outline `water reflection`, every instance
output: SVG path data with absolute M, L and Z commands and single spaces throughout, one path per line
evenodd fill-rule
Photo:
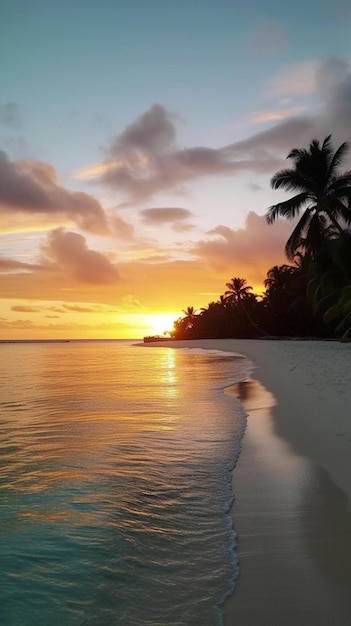
M 1 535 L 2 570 L 0 584 L 2 624 L 10 626 L 26 618 L 26 626 L 38 623 L 52 623 L 70 625 L 125 623 L 129 626 L 184 623 L 213 626 L 215 607 L 221 599 L 233 574 L 232 530 L 226 516 L 230 499 L 230 472 L 238 446 L 243 413 L 233 414 L 233 401 L 221 391 L 233 378 L 233 360 L 218 361 L 204 354 L 195 356 L 170 349 L 141 350 L 125 347 L 121 352 L 114 344 L 72 343 L 67 344 L 15 346 L 4 356 L 0 390 L 3 403 L 1 409 L 0 484 L 3 501 Z

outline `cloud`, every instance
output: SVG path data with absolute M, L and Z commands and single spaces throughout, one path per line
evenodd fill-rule
M 151 225 L 156 225 L 174 223 L 178 223 L 191 217 L 192 217 L 192 213 L 188 210 L 183 208 L 173 207 L 168 207 L 166 208 L 153 208 L 145 209 L 140 212 L 144 223 Z
M 205 176 L 232 175 L 241 171 L 250 171 L 266 167 L 260 163 L 255 164 L 233 158 L 228 149 L 216 149 L 199 146 L 180 149 L 176 143 L 176 131 L 172 115 L 161 105 L 155 104 L 118 136 L 113 139 L 107 153 L 107 158 L 103 166 L 94 166 L 93 174 L 103 171 L 97 178 L 99 182 L 124 194 L 126 198 L 125 206 L 143 202 L 165 190 L 182 191 L 186 183 Z
M 254 113 L 251 118 L 251 124 L 259 124 L 271 122 L 279 122 L 283 120 L 291 118 L 301 114 L 305 111 L 305 107 L 298 106 L 287 109 L 278 109 L 267 111 L 262 111 Z
M 319 92 L 324 103 L 324 108 L 321 115 L 321 119 L 324 126 L 336 134 L 339 141 L 351 140 L 351 61 L 338 58 L 331 58 L 319 67 L 316 76 L 316 81 Z
M 251 51 L 258 55 L 268 55 L 280 52 L 286 48 L 289 43 L 284 27 L 279 23 L 272 21 L 267 21 L 262 23 L 261 23 L 254 33 L 250 46 Z
M 107 218 L 103 209 L 99 203 L 93 196 L 80 192 L 71 192 L 58 185 L 57 176 L 55 170 L 50 164 L 33 161 L 10 161 L 4 152 L 0 151 L 0 211 L 10 217 L 15 212 L 21 214 L 42 215 L 47 217 L 51 215 L 56 217 L 60 215 L 67 219 L 71 220 L 82 229 L 94 233 L 103 234 L 108 232 Z
M 269 89 L 271 94 L 300 96 L 314 94 L 317 104 L 314 116 L 309 118 L 310 122 L 310 128 L 306 127 L 309 131 L 309 137 L 306 137 L 305 146 L 314 137 L 323 139 L 325 135 L 332 134 L 335 143 L 351 140 L 351 59 L 346 58 L 331 57 L 320 63 L 310 61 L 294 66 L 271 82 Z M 290 145 L 298 146 L 297 137 Z M 284 137 L 284 129 L 278 127 L 278 131 L 282 130 L 281 136 Z M 304 117 L 296 117 L 297 122 L 302 121 Z M 277 127 L 271 130 L 275 131 Z
M 83 168 L 78 169 L 73 172 L 73 178 L 80 180 L 87 180 L 96 178 L 100 176 L 109 170 L 116 168 L 116 163 L 97 163 Z M 121 165 L 123 164 L 121 161 Z
M 303 116 L 283 121 L 266 130 L 258 132 L 247 139 L 229 145 L 223 148 L 234 156 L 241 155 L 242 158 L 248 160 L 254 167 L 261 161 L 264 163 L 271 160 L 273 154 L 277 158 L 287 147 L 301 140 L 309 133 L 314 124 L 311 118 Z M 272 167 L 272 163 L 268 166 Z
M 83 236 L 75 233 L 66 231 L 62 228 L 58 228 L 51 232 L 48 237 L 47 241 L 43 246 L 43 263 L 48 266 L 51 270 L 55 269 L 63 272 L 69 276 L 80 282 L 94 284 L 109 284 L 114 283 L 119 280 L 119 274 L 117 269 L 105 255 L 99 252 L 89 249 Z
M 316 75 L 319 65 L 316 61 L 306 61 L 287 68 L 270 81 L 267 87 L 267 91 L 271 95 L 281 96 L 294 95 L 303 95 L 315 93 L 316 89 Z
M 181 222 L 174 222 L 174 223 L 172 226 L 172 227 L 175 232 L 182 233 L 188 232 L 192 230 L 194 230 L 195 226 L 191 224 L 185 224 Z
M 41 306 L 33 305 L 15 305 L 11 306 L 11 311 L 25 313 L 38 313 L 43 312 L 52 311 L 56 313 L 65 314 L 68 312 L 85 313 L 91 313 L 95 314 L 110 309 L 102 306 L 103 305 L 92 305 L 72 304 L 68 304 L 64 303 L 60 306 L 47 306 L 39 305 Z M 54 315 L 49 313 L 44 316 L 50 318 L 59 319 L 61 315 Z
M 21 262 L 17 260 L 5 257 L 0 257 L 0 273 L 8 273 L 22 271 L 27 272 L 37 270 L 41 270 L 43 269 L 41 265 Z
M 343 133 L 347 135 L 343 139 L 348 139 L 351 133 L 350 116 L 350 61 L 339 59 L 330 59 L 323 63 L 311 61 L 288 68 L 268 86 L 272 97 L 314 95 L 316 102 L 315 110 L 307 116 L 305 106 L 293 103 L 288 107 L 279 107 L 255 114 L 252 121 L 256 123 L 271 123 L 271 127 L 248 138 L 219 148 L 211 148 L 204 146 L 178 147 L 174 116 L 160 104 L 155 104 L 112 140 L 107 150 L 105 162 L 94 166 L 91 173 L 95 181 L 112 189 L 124 197 L 123 206 L 130 206 L 144 202 L 162 192 L 184 193 L 188 184 L 200 178 L 218 176 L 236 176 L 242 172 L 269 176 L 284 165 L 284 159 L 293 147 L 307 146 L 313 137 L 323 139 L 326 134 L 331 134 L 337 138 Z M 84 174 L 89 177 L 89 167 Z
M 133 312 L 136 310 L 144 311 L 145 307 L 141 304 L 138 298 L 131 294 L 128 294 L 122 297 L 122 304 L 124 308 L 128 310 Z
M 1 329 L 5 329 L 10 328 L 8 329 L 27 330 L 31 330 L 31 331 L 36 328 L 36 326 L 33 321 L 29 320 L 25 320 L 17 319 L 19 320 L 9 321 L 5 319 L 1 318 L 0 319 L 0 327 Z
M 66 313 L 66 311 L 63 305 L 61 307 L 55 306 L 49 307 L 49 310 L 53 311 L 57 313 Z
M 44 310 L 49 310 L 58 313 L 67 313 L 67 311 L 73 312 L 84 313 L 95 313 L 101 310 L 101 306 L 99 305 L 89 306 L 85 306 L 73 304 L 65 304 L 65 303 L 60 306 L 55 306 L 45 307 Z M 57 317 L 59 316 L 54 316 Z
M 171 255 L 163 254 L 160 253 L 158 254 L 143 256 L 139 256 L 141 257 L 137 258 L 137 262 L 142 263 L 147 265 L 150 264 L 163 264 L 171 261 L 172 260 L 172 256 Z
M 268 225 L 264 216 L 260 216 L 252 211 L 247 216 L 244 229 L 232 229 L 226 226 L 219 226 L 208 232 L 209 238 L 195 244 L 192 251 L 218 273 L 230 276 L 242 276 L 256 284 L 262 283 L 268 269 L 273 265 L 287 263 L 284 254 L 284 246 L 293 228 L 292 223 L 282 220 L 276 223 L 274 227 Z
M 163 152 L 175 146 L 176 133 L 173 121 L 172 116 L 165 108 L 158 104 L 155 104 L 140 117 L 126 128 L 112 143 L 110 150 L 113 155 L 130 153 L 132 156 L 140 154 L 155 155 Z
M 15 305 L 11 307 L 11 310 L 15 312 L 34 313 L 36 313 L 40 311 L 40 308 L 27 305 Z
M 351 141 L 351 61 L 332 57 L 319 65 L 315 63 L 306 64 L 310 78 L 307 82 L 315 90 L 319 100 L 319 107 L 314 116 L 299 115 L 276 124 L 270 128 L 255 134 L 245 140 L 227 146 L 226 150 L 233 158 L 244 157 L 251 163 L 252 171 L 258 172 L 266 167 L 268 172 L 272 173 L 281 167 L 282 162 L 277 159 L 287 155 L 293 147 L 307 147 L 313 138 L 323 140 L 326 135 L 332 134 L 335 147 L 342 141 Z M 291 72 L 290 79 L 295 74 Z M 292 85 L 297 83 L 292 79 Z
M 226 146 L 223 150 L 227 153 L 229 158 L 245 164 L 247 171 L 258 174 L 272 174 L 283 165 L 283 160 L 293 145 L 302 146 L 309 142 L 314 135 L 316 128 L 316 124 L 312 118 L 302 116 L 287 120 L 279 123 L 270 128 L 255 134 L 247 139 Z
M 81 313 L 96 313 L 97 309 L 99 309 L 99 307 L 86 306 L 76 305 L 72 305 L 64 304 L 63 307 L 66 311 L 69 311 Z
M 22 118 L 19 105 L 13 102 L 12 102 L 0 105 L 0 124 L 6 127 L 15 130 L 19 130 L 22 126 Z
M 118 215 L 111 212 L 109 214 L 109 220 L 110 228 L 113 234 L 118 238 L 125 241 L 132 241 L 134 238 L 134 230 L 133 226 L 124 219 Z

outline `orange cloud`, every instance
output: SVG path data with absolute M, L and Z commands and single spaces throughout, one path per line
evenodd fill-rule
M 74 305 L 63 304 L 63 309 L 66 311 L 72 311 L 80 313 L 96 313 L 98 309 L 97 308 L 97 307 L 90 306 Z
M 43 269 L 41 265 L 37 264 L 33 264 L 21 262 L 14 259 L 9 258 L 5 257 L 0 257 L 0 273 L 14 272 L 22 271 L 22 272 L 39 270 L 39 271 Z
M 11 307 L 11 310 L 17 312 L 32 313 L 36 313 L 41 310 L 40 309 L 40 308 L 32 306 L 26 305 L 15 305 Z
M 109 284 L 114 283 L 119 280 L 119 274 L 117 269 L 103 253 L 89 249 L 83 236 L 72 232 L 68 232 L 61 228 L 53 230 L 49 235 L 47 242 L 43 244 L 44 264 L 50 269 L 54 269 L 64 272 L 75 279 L 80 282 L 94 284 Z
M 180 311 L 187 306 L 203 307 L 224 292 L 226 282 L 235 274 L 244 277 L 257 288 L 262 288 L 266 272 L 271 266 L 285 262 L 284 245 L 294 225 L 281 219 L 273 226 L 268 226 L 264 217 L 250 211 L 243 229 L 232 229 L 223 225 L 211 230 L 206 238 L 187 246 L 187 250 L 180 250 L 184 260 L 171 259 L 161 253 L 144 259 L 119 262 L 118 268 L 102 253 L 89 248 L 84 236 L 61 229 L 54 230 L 43 244 L 41 262 L 33 265 L 5 259 L 5 270 L 0 276 L 0 288 L 2 297 L 12 301 L 16 312 L 18 306 L 37 307 L 37 301 L 42 300 L 47 302 L 46 312 L 55 314 L 70 313 L 95 315 L 101 312 L 100 307 L 113 306 L 116 313 L 116 321 L 121 312 L 159 312 Z M 62 300 L 62 304 L 57 303 L 58 299 Z
M 244 228 L 234 229 L 224 226 L 220 226 L 208 232 L 209 238 L 194 244 L 193 251 L 212 268 L 221 275 L 240 276 L 247 278 L 249 282 L 258 285 L 262 284 L 268 269 L 275 264 L 282 264 L 286 262 L 286 258 L 284 254 L 284 246 L 293 228 L 292 223 L 282 220 L 278 222 L 273 226 L 268 225 L 264 216 L 260 216 L 251 211 L 247 216 Z
M 279 109 L 268 111 L 258 112 L 254 113 L 251 119 L 251 124 L 258 124 L 272 122 L 279 122 L 299 115 L 305 111 L 305 108 L 300 106 L 301 107 L 292 107 L 288 109 Z
M 132 241 L 134 237 L 134 229 L 132 225 L 124 219 L 117 214 L 110 212 L 109 221 L 112 233 L 119 239 L 126 241 Z

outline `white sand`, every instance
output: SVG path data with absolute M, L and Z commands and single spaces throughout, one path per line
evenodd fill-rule
M 233 512 L 240 562 L 240 574 L 236 590 L 224 607 L 225 626 L 333 626 L 350 626 L 351 620 L 351 344 L 321 341 L 200 340 L 189 342 L 170 342 L 157 345 L 235 352 L 247 356 L 253 363 L 252 381 L 234 387 L 233 392 L 243 403 L 248 414 L 248 423 L 238 464 L 233 473 L 233 489 L 236 497 Z
M 289 441 L 297 452 L 307 456 L 317 465 L 327 470 L 333 480 L 348 496 L 351 511 L 351 345 L 332 341 L 303 341 L 239 340 L 230 339 L 226 340 L 209 340 L 166 342 L 157 345 L 173 347 L 203 348 L 209 350 L 220 350 L 238 353 L 246 356 L 254 363 L 253 376 L 275 395 L 277 405 L 273 412 L 276 432 Z

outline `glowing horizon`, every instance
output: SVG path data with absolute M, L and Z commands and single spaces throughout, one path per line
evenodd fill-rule
M 287 263 L 283 248 L 295 224 L 280 220 L 271 227 L 265 222 L 266 209 L 287 196 L 270 188 L 271 175 L 286 165 L 286 156 L 293 147 L 306 147 L 314 137 L 321 139 L 332 133 L 334 145 L 351 140 L 351 66 L 347 9 L 338 2 L 326 11 L 316 10 L 315 3 L 282 7 L 273 0 L 240 6 L 226 2 L 219 8 L 208 0 L 203 0 L 200 13 L 192 3 L 138 3 L 137 10 L 127 3 L 89 6 L 78 0 L 67 10 L 58 3 L 27 4 L 7 3 L 1 19 L 0 180 L 0 339 L 29 338 L 131 338 L 164 333 L 189 305 L 198 310 L 219 299 L 233 277 L 245 278 L 255 293 L 262 293 L 265 275 L 272 266 Z M 319 37 L 327 29 L 328 38 Z

